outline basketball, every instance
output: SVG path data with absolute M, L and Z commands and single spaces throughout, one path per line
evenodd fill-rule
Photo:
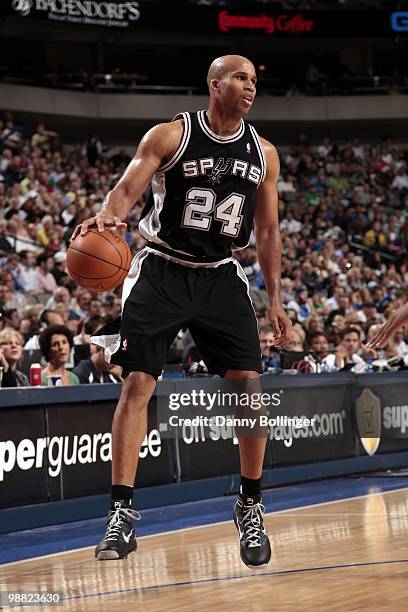
M 102 233 L 95 229 L 90 229 L 84 236 L 78 235 L 68 248 L 67 257 L 67 268 L 70 276 L 77 284 L 94 292 L 103 292 L 113 290 L 121 284 L 129 271 L 131 260 L 131 253 L 129 247 L 120 233 L 113 229 L 105 229 Z

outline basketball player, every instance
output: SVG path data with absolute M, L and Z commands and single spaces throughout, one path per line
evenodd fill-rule
M 85 233 L 95 223 L 101 232 L 106 224 L 127 227 L 123 220 L 151 182 L 154 200 L 144 210 L 139 226 L 141 233 L 148 241 L 147 245 L 134 259 L 123 289 L 120 331 L 107 327 L 93 342 L 105 347 L 105 354 L 110 361 L 123 367 L 125 376 L 112 427 L 112 499 L 105 538 L 98 544 L 95 555 L 98 560 L 123 558 L 137 547 L 132 520 L 139 517 L 131 507 L 139 449 L 147 430 L 147 406 L 165 362 L 168 348 L 181 327 L 188 327 L 209 370 L 230 378 L 259 379 L 261 357 L 256 318 L 248 293 L 248 283 L 241 267 L 231 256 L 231 250 L 247 246 L 254 220 L 258 255 L 269 296 L 268 318 L 273 328 L 276 347 L 288 342 L 291 325 L 282 308 L 280 294 L 281 241 L 279 231 L 276 183 L 279 173 L 279 161 L 275 147 L 258 136 L 254 128 L 243 120 L 253 104 L 256 92 L 256 76 L 253 64 L 244 57 L 233 55 L 218 58 L 211 64 L 208 74 L 209 110 L 191 114 L 183 112 L 171 122 L 155 126 L 143 138 L 133 159 L 115 188 L 109 193 L 99 213 L 78 226 L 74 235 Z M 265 566 L 271 555 L 270 543 L 263 524 L 260 483 L 266 442 L 266 437 L 240 437 L 239 442 L 241 469 L 241 488 L 234 510 L 234 519 L 240 535 L 240 549 L 243 562 L 251 567 Z
M 377 333 L 367 345 L 370 348 L 384 348 L 389 340 L 397 330 L 405 325 L 408 325 L 408 302 L 402 305 L 402 306 L 392 313 L 386 322 L 382 325 Z

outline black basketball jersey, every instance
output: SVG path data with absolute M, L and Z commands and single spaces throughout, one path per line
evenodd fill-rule
M 204 262 L 218 261 L 231 256 L 231 250 L 245 247 L 248 243 L 254 220 L 256 190 L 265 178 L 266 163 L 261 142 L 254 128 L 242 119 L 237 133 L 227 137 L 222 137 L 212 132 L 206 122 L 204 110 L 194 114 L 182 113 L 174 118 L 184 120 L 184 130 L 180 145 L 173 157 L 161 166 L 152 179 L 152 199 L 144 209 L 139 226 L 141 234 L 150 242 L 152 247 L 167 253 L 174 251 L 174 256 L 188 255 L 191 261 Z

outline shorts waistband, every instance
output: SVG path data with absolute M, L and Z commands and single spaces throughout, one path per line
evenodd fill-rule
M 145 251 L 163 257 L 163 258 L 189 267 L 198 268 L 215 268 L 219 266 L 233 261 L 232 257 L 225 258 L 220 260 L 208 261 L 204 261 L 184 253 L 177 252 L 156 243 L 148 242 L 144 249 Z

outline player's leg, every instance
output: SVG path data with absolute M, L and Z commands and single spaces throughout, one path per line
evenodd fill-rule
M 230 384 L 232 392 L 236 387 L 242 389 L 242 384 L 232 383 L 231 378 L 239 379 L 250 392 L 260 393 L 261 352 L 256 317 L 248 294 L 245 276 L 242 271 L 234 262 L 213 270 L 201 271 L 202 278 L 196 282 L 197 292 L 201 292 L 202 303 L 197 315 L 190 326 L 190 330 L 201 354 L 210 370 L 223 374 Z M 261 433 L 258 437 L 249 431 L 238 432 L 241 466 L 241 487 L 239 496 L 234 509 L 234 519 L 240 534 L 240 543 L 241 557 L 245 564 L 252 567 L 262 567 L 269 561 L 271 553 L 269 541 L 263 525 L 263 509 L 260 492 L 262 468 L 266 444 L 266 432 L 258 428 Z
M 234 508 L 233 517 L 240 535 L 240 551 L 243 562 L 250 567 L 263 567 L 269 562 L 271 555 L 271 546 L 263 522 L 263 514 L 264 510 L 261 497 L 261 484 L 262 470 L 267 440 L 267 436 L 263 435 L 259 437 L 244 431 L 242 436 L 238 433 L 240 460 L 240 472 L 241 476 L 240 491 Z M 258 373 L 253 371 L 240 371 L 228 370 L 225 374 L 225 379 L 250 379 L 249 391 L 256 393 L 261 390 Z
M 96 548 L 95 555 L 98 560 L 103 560 L 124 558 L 137 547 L 133 521 L 139 518 L 138 513 L 132 509 L 133 489 L 139 456 L 139 451 L 147 430 L 147 415 L 148 403 L 154 391 L 156 381 L 153 376 L 144 372 L 130 372 L 123 382 L 120 398 L 114 414 L 112 429 L 112 487 L 111 504 L 108 516 L 106 533 Z
M 127 486 L 132 488 L 132 494 L 137 468 L 140 448 L 147 431 L 147 407 L 156 385 L 156 379 L 151 375 L 144 372 L 130 372 L 123 381 L 120 398 L 114 415 L 112 427 L 112 486 Z
M 163 369 L 169 346 L 180 328 L 185 324 L 187 307 L 185 296 L 188 291 L 184 282 L 184 272 L 178 266 L 151 254 L 143 263 L 141 271 L 133 275 L 134 283 L 128 290 L 120 325 L 120 336 L 116 338 L 112 326 L 100 330 L 100 338 L 96 343 L 107 347 L 112 362 L 122 366 L 127 374 L 123 383 L 120 399 L 115 412 L 112 429 L 112 495 L 105 537 L 98 545 L 95 553 L 98 560 L 123 558 L 137 546 L 132 521 L 139 516 L 132 508 L 133 489 L 140 447 L 147 430 L 147 413 L 148 403 L 154 390 L 157 378 Z M 131 270 L 128 279 L 133 279 Z
M 259 437 L 245 436 L 238 436 L 239 440 L 239 450 L 240 456 L 241 476 L 247 480 L 251 480 L 260 481 L 262 474 L 262 470 L 267 440 L 266 436 Z M 228 370 L 225 374 L 225 379 L 251 379 L 259 382 L 259 373 L 252 371 L 246 371 Z M 260 493 L 260 488 L 255 491 L 254 487 L 247 493 Z

